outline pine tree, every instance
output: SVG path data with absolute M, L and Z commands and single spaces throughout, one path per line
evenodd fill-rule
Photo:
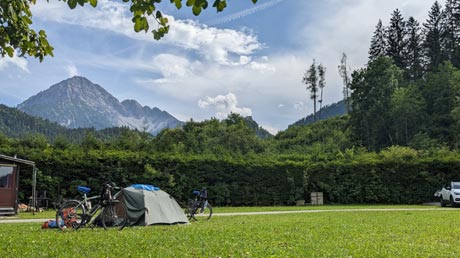
M 319 110 L 320 114 L 320 120 L 321 118 L 321 114 L 323 98 L 323 90 L 326 84 L 325 79 L 326 68 L 321 64 L 319 64 L 317 68 L 318 74 L 318 86 L 320 90 L 320 98 L 318 102 L 319 102 L 320 106 Z
M 444 58 L 451 61 L 457 68 L 460 64 L 460 57 L 458 57 L 460 40 L 460 0 L 446 0 L 445 8 L 443 12 L 441 24 L 442 28 L 442 50 Z
M 405 68 L 404 52 L 405 46 L 405 39 L 404 41 L 405 33 L 405 22 L 400 12 L 397 8 L 393 13 L 390 20 L 390 24 L 386 32 L 386 40 L 388 44 L 386 54 L 387 56 L 391 57 L 396 65 L 401 68 Z
M 405 59 L 407 64 L 406 71 L 406 75 L 409 81 L 414 81 L 421 78 L 423 75 L 423 53 L 421 29 L 419 23 L 413 17 L 409 17 L 408 21 L 406 23 L 406 40 L 405 47 L 406 45 L 405 54 Z
M 423 24 L 424 28 L 425 41 L 423 45 L 426 62 L 426 66 L 425 70 L 431 71 L 436 69 L 443 60 L 442 55 L 441 49 L 442 31 L 441 26 L 442 16 L 442 9 L 439 3 L 436 1 L 432 6 L 430 12 L 429 12 L 427 21 Z
M 314 105 L 314 121 L 316 121 L 316 104 L 318 97 L 318 79 L 315 61 L 314 59 L 313 62 L 309 69 L 305 72 L 303 79 L 302 77 L 302 82 L 307 85 L 306 86 L 307 91 L 310 93 L 310 97 L 313 101 Z
M 345 53 L 343 53 L 342 56 L 340 64 L 338 67 L 339 73 L 343 81 L 343 89 L 344 99 L 346 103 L 347 113 L 349 113 L 350 109 L 350 93 L 351 95 L 350 87 L 351 79 L 350 81 L 349 70 L 350 70 L 347 64 L 347 57 Z
M 371 44 L 368 54 L 369 52 L 369 62 L 371 62 L 375 60 L 379 57 L 383 55 L 385 55 L 387 47 L 385 39 L 385 29 L 382 24 L 382 20 L 381 22 L 380 18 L 376 26 L 376 29 L 371 40 Z

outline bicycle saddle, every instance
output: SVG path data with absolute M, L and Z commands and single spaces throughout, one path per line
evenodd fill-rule
M 78 191 L 83 193 L 86 194 L 90 192 L 92 190 L 88 187 L 82 186 L 77 186 Z

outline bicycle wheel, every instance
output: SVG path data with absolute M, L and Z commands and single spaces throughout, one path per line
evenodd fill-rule
M 187 205 L 185 209 L 184 208 L 184 212 L 186 216 L 189 220 L 193 218 L 192 216 L 192 212 L 193 208 L 195 202 L 193 200 L 189 200 Z
M 75 230 L 79 228 L 82 222 L 82 218 L 86 212 L 86 211 L 82 203 L 76 200 L 70 200 L 72 201 L 67 201 L 62 204 L 58 210 L 56 214 L 56 224 L 59 229 L 63 231 L 68 230 Z
M 127 214 L 127 209 L 124 203 L 120 201 L 116 200 L 112 201 L 109 201 L 105 207 L 103 209 L 101 214 L 102 218 L 102 224 L 105 230 L 111 227 L 121 230 L 124 228 L 126 224 L 128 219 Z
M 194 211 L 192 216 L 194 220 L 198 221 L 203 220 L 208 220 L 212 217 L 213 209 L 212 211 L 212 206 L 208 203 L 204 209 L 200 208 L 202 207 L 197 207 Z

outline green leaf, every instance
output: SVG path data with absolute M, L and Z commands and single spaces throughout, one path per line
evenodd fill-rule
M 4 48 L 7 53 L 9 57 L 13 57 L 14 51 L 15 50 L 11 47 L 6 47 Z
M 23 16 L 22 19 L 26 24 L 32 24 L 32 19 L 31 21 L 30 17 L 26 16 Z
M 192 11 L 195 16 L 197 16 L 201 13 L 202 9 L 201 7 L 193 6 Z
M 214 4 L 213 2 L 213 7 L 215 7 L 219 13 L 220 12 L 222 11 L 227 7 L 226 2 L 225 0 L 215 0 Z
M 156 31 L 158 30 L 154 30 L 153 32 L 155 41 L 156 40 L 160 40 L 163 36 L 164 38 L 164 32 L 160 30 Z
M 161 19 L 162 17 L 162 13 L 159 11 L 156 12 L 156 17 L 157 19 Z
M 161 26 L 166 26 L 166 25 L 168 21 L 169 20 L 165 17 L 163 17 L 159 19 L 159 22 Z
M 77 0 L 77 1 L 80 6 L 84 6 L 85 2 L 85 0 Z
M 189 6 L 194 6 L 195 2 L 195 0 L 187 0 L 186 5 L 186 6 L 191 7 Z
M 142 30 L 142 23 L 140 17 L 135 17 L 131 20 L 134 22 L 134 28 L 135 32 L 138 32 Z
M 180 0 L 174 0 L 176 8 L 179 9 L 181 9 L 182 5 L 182 1 Z
M 9 5 L 8 10 L 12 20 L 15 22 L 16 22 L 18 18 L 16 13 L 12 5 Z
M 154 5 L 149 5 L 147 9 L 147 14 L 150 15 L 154 12 L 156 8 L 155 7 Z
M 204 1 L 201 5 L 203 9 L 207 9 L 208 5 L 208 2 L 206 1 Z
M 149 29 L 149 26 L 148 21 L 146 17 L 142 17 L 142 22 L 143 29 L 146 33 Z
M 93 7 L 96 7 L 97 5 L 97 0 L 88 0 L 90 1 L 90 5 Z
M 149 28 L 149 25 L 146 17 L 137 16 L 132 19 L 132 20 L 134 23 L 134 28 L 135 32 L 139 32 L 143 30 L 147 32 Z
M 257 0 L 252 0 L 252 1 L 254 4 L 257 3 Z
M 72 9 L 74 9 L 75 8 L 77 4 L 77 0 L 68 0 L 68 2 L 67 2 L 69 7 Z

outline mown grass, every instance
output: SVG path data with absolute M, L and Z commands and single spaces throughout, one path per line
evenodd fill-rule
M 1 249 L 0 257 L 441 257 L 458 256 L 458 238 L 460 231 L 460 209 L 436 209 L 427 211 L 341 211 L 293 214 L 213 217 L 210 221 L 192 223 L 191 225 L 169 226 L 132 227 L 119 231 L 105 231 L 101 229 L 84 229 L 73 232 L 60 232 L 56 230 L 41 230 L 39 224 L 0 224 Z
M 219 213 L 247 212 L 282 211 L 287 211 L 310 210 L 324 210 L 347 209 L 372 209 L 403 208 L 401 209 L 410 208 L 439 208 L 439 206 L 421 205 L 324 205 L 314 206 L 307 205 L 303 206 L 274 206 L 252 207 L 215 207 L 212 212 Z
M 311 206 L 305 205 L 307 206 L 274 206 L 252 207 L 214 207 L 213 212 L 217 214 L 218 213 L 250 212 L 278 211 L 287 211 L 310 210 L 320 210 L 343 209 L 374 209 L 397 208 L 440 208 L 435 206 L 421 205 L 331 205 Z M 17 216 L 9 217 L 0 217 L 0 221 L 2 219 L 49 219 L 55 217 L 55 210 L 50 209 L 43 212 L 37 212 L 34 214 L 31 212 L 20 212 Z

